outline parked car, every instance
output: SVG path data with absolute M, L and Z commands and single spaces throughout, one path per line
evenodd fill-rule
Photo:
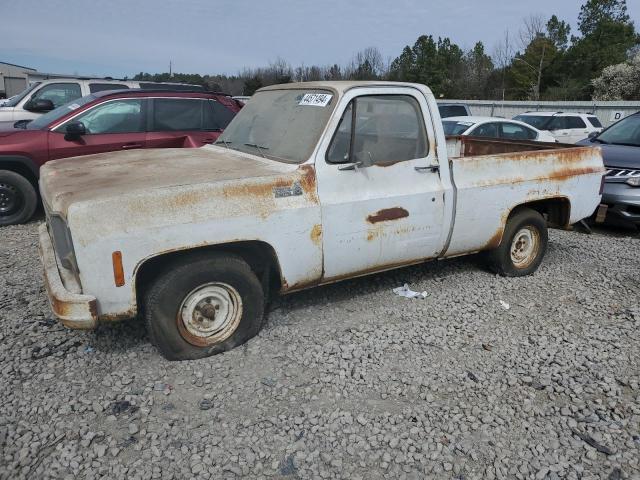
M 90 94 L 107 90 L 126 89 L 147 89 L 181 91 L 205 91 L 201 86 L 175 83 L 170 83 L 100 79 L 57 78 L 36 82 L 19 94 L 4 102 L 0 107 L 0 123 L 33 119 L 62 105 Z
M 606 172 L 602 201 L 603 209 L 601 213 L 601 220 L 611 217 L 640 227 L 640 111 L 619 121 L 598 134 L 594 134 L 590 138 L 577 142 L 581 145 L 597 146 L 601 148 Z
M 468 105 L 460 103 L 446 103 L 438 102 L 437 104 L 441 119 L 442 118 L 454 117 L 467 116 L 471 116 L 472 114 Z
M 43 166 L 40 187 L 48 220 L 39 230 L 40 248 L 52 310 L 63 323 L 71 328 L 93 329 L 99 323 L 128 318 L 143 311 L 151 341 L 169 359 L 196 359 L 232 349 L 257 334 L 263 323 L 266 300 L 272 292 L 286 293 L 428 260 L 484 251 L 493 270 L 505 276 L 525 276 L 537 270 L 547 249 L 547 225 L 563 228 L 589 215 L 600 202 L 599 190 L 604 170 L 599 149 L 530 142 L 526 153 L 521 142 L 453 136 L 448 147 L 434 96 L 425 85 L 384 82 L 315 82 L 271 86 L 259 90 L 228 126 L 215 144 L 192 150 L 122 152 L 58 160 Z M 399 117 L 410 117 L 414 127 L 396 130 L 388 128 Z M 379 128 L 359 129 L 360 121 Z
M 113 151 L 147 148 L 184 148 L 197 147 L 214 142 L 240 108 L 239 103 L 225 95 L 197 92 L 177 92 L 134 90 L 120 90 L 95 93 L 68 103 L 32 121 L 16 122 L 22 127 L 0 131 L 0 226 L 25 222 L 32 216 L 37 206 L 38 200 L 36 189 L 39 170 L 44 163 L 54 159 Z
M 523 122 L 494 117 L 468 116 L 470 117 L 451 117 L 443 120 L 443 124 L 445 135 L 462 135 L 479 137 L 498 138 L 513 140 L 527 140 L 543 142 L 556 142 L 556 139 L 548 132 L 538 130 Z
M 599 119 L 594 114 L 589 114 L 566 112 L 528 112 L 515 116 L 514 119 L 528 124 L 539 130 L 549 132 L 558 142 L 567 143 L 576 143 L 593 133 L 602 131 L 603 127 Z

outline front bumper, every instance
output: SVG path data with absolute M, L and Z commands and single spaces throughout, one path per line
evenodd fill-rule
M 633 187 L 621 182 L 605 182 L 601 203 L 609 206 L 607 215 L 611 214 L 625 221 L 633 223 L 640 226 L 640 187 Z
M 72 293 L 65 287 L 61 278 L 52 242 L 45 223 L 39 227 L 39 253 L 44 269 L 44 281 L 52 311 L 64 326 L 75 329 L 95 329 L 98 322 L 96 303 L 96 298 L 89 295 Z

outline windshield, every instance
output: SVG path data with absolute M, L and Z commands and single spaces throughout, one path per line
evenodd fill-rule
M 12 97 L 1 106 L 8 107 L 14 107 L 42 82 L 37 82 L 32 85 L 17 95 Z
M 27 124 L 26 129 L 33 130 L 38 130 L 46 127 L 52 123 L 70 112 L 79 108 L 94 100 L 97 97 L 91 94 L 84 97 L 73 100 L 41 116 Z
M 336 104 L 337 99 L 330 91 L 314 89 L 287 89 L 283 90 L 269 90 L 256 93 L 231 122 L 217 141 L 217 145 L 289 163 L 302 163 L 309 158 L 325 127 Z
M 640 146 L 640 114 L 635 114 L 621 120 L 604 131 L 596 137 L 596 140 L 603 143 L 623 145 Z
M 444 128 L 444 132 L 446 136 L 455 135 L 461 135 L 467 130 L 475 124 L 473 122 L 463 121 L 448 121 L 446 120 L 442 122 Z
M 547 126 L 554 117 L 552 116 L 547 116 L 525 115 L 518 115 L 512 119 L 526 123 L 540 130 L 548 130 Z

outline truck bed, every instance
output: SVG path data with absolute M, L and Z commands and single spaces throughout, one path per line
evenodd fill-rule
M 593 194 L 598 192 L 605 172 L 600 149 L 553 143 L 483 139 L 470 137 L 447 137 L 447 149 L 449 156 L 449 164 L 456 193 L 455 222 L 445 257 L 494 248 L 500 244 L 506 222 L 511 211 L 519 205 L 536 202 L 546 214 L 550 226 L 565 228 L 579 220 L 589 216 L 597 207 L 600 198 Z

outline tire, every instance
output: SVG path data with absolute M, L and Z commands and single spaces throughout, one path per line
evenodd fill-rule
M 548 247 L 548 232 L 545 220 L 540 213 L 528 208 L 523 208 L 512 214 L 507 222 L 501 243 L 497 248 L 486 253 L 486 259 L 491 270 L 503 276 L 510 277 L 517 277 L 529 275 L 536 271 L 542 261 Z
M 24 223 L 32 217 L 37 207 L 38 201 L 38 197 L 34 186 L 23 176 L 15 172 L 7 170 L 0 170 L 0 226 L 12 225 Z
M 143 296 L 144 316 L 151 341 L 167 360 L 192 360 L 206 357 L 230 350 L 244 343 L 257 334 L 263 325 L 265 299 L 262 286 L 255 274 L 243 259 L 235 255 L 218 253 L 210 253 L 180 259 L 171 263 L 148 288 Z

